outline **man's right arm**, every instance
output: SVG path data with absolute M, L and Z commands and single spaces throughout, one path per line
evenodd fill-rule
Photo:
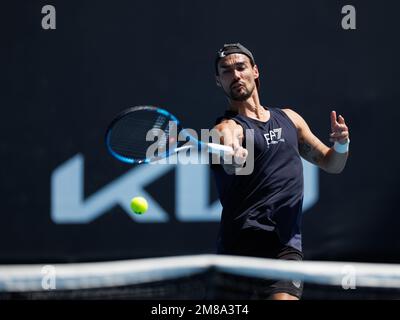
M 242 143 L 244 137 L 243 128 L 234 121 L 232 120 L 224 119 L 218 124 L 212 129 L 214 129 L 218 131 L 220 135 L 220 143 L 233 148 L 234 149 L 239 147 L 243 144 Z
M 233 156 L 233 161 L 226 162 L 222 157 L 222 165 L 228 174 L 234 174 L 236 168 L 243 166 L 246 161 L 248 154 L 247 150 L 241 146 L 244 138 L 244 134 L 242 126 L 238 125 L 235 121 L 226 119 L 223 120 L 212 129 L 218 131 L 220 139 L 220 143 L 224 145 L 232 147 L 234 151 Z

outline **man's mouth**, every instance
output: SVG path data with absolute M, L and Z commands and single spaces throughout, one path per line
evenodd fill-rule
M 236 84 L 232 85 L 232 89 L 239 89 L 240 87 L 244 87 L 243 84 L 239 83 L 234 83 Z

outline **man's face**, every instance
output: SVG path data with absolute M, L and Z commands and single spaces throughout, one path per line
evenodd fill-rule
M 251 96 L 256 86 L 255 79 L 259 77 L 257 66 L 252 66 L 249 57 L 243 54 L 231 54 L 219 60 L 218 67 L 219 75 L 216 76 L 217 85 L 221 86 L 228 97 L 233 100 L 240 101 L 245 101 Z

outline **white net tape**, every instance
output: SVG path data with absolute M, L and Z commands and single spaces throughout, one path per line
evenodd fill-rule
M 358 287 L 400 288 L 400 265 L 342 262 L 287 261 L 247 257 L 212 255 L 196 255 L 192 256 L 186 256 L 106 262 L 46 265 L 12 265 L 0 266 L 0 291 L 19 292 L 44 290 L 43 282 L 54 276 L 56 290 L 83 289 L 141 284 L 189 276 L 204 272 L 212 268 L 225 273 L 256 278 L 281 279 L 295 279 L 317 284 L 342 286 L 344 281 L 350 276 Z

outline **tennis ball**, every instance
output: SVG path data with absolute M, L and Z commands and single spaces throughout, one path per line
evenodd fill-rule
M 134 213 L 138 214 L 142 214 L 146 212 L 148 208 L 148 204 L 145 198 L 141 197 L 135 197 L 131 199 L 131 208 Z

